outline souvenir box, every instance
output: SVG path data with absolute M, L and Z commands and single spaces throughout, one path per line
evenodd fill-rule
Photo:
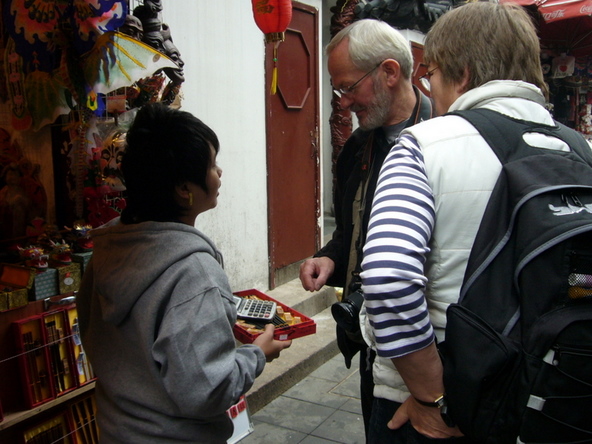
M 29 295 L 29 300 L 34 301 L 49 298 L 59 294 L 58 279 L 58 271 L 54 268 L 47 268 L 44 270 L 37 270 L 34 281 L 33 290 Z
M 80 264 L 82 275 L 86 270 L 86 268 L 92 256 L 92 251 L 88 252 L 73 253 L 72 256 L 72 261 L 76 263 Z
M 24 400 L 26 408 L 31 409 L 54 398 L 54 392 L 53 381 L 51 373 L 51 367 L 47 350 L 45 332 L 42 316 L 38 315 L 16 321 L 12 324 L 14 333 L 17 354 L 19 362 L 19 367 L 24 396 Z
M 32 290 L 36 272 L 33 268 L 8 264 L 0 264 L 0 311 L 4 311 L 24 306 L 28 304 L 29 300 L 29 290 Z
M 58 284 L 59 294 L 74 292 L 79 290 L 81 279 L 81 273 L 80 269 L 81 265 L 78 263 L 71 263 L 73 264 L 57 267 L 58 273 Z
M 73 432 L 74 428 L 66 412 L 64 412 L 47 420 L 37 424 L 23 431 L 23 444 L 53 443 L 75 444 Z
M 78 377 L 78 385 L 81 386 L 86 384 L 94 380 L 95 376 L 89 361 L 84 351 L 81 341 L 78 320 L 77 310 L 75 304 L 72 305 L 65 308 L 67 318 L 68 328 L 67 332 L 74 362 L 75 368 L 75 373 Z
M 238 296 L 243 297 L 254 296 L 260 299 L 274 301 L 282 309 L 284 313 L 289 313 L 292 318 L 299 318 L 300 322 L 282 327 L 276 326 L 274 338 L 278 340 L 288 340 L 310 335 L 316 333 L 316 323 L 310 318 L 267 295 L 255 289 L 251 289 L 233 293 Z M 242 343 L 252 343 L 261 332 L 256 332 L 246 329 L 238 322 L 233 326 L 233 331 L 236 339 Z
M 42 317 L 45 329 L 45 336 L 47 340 L 47 348 L 50 364 L 50 368 L 55 394 L 58 397 L 73 390 L 78 387 L 78 382 L 77 371 L 73 355 L 73 351 L 69 337 L 69 328 L 67 312 L 63 309 L 42 314 Z
M 90 395 L 76 401 L 70 406 L 69 410 L 75 430 L 76 442 L 79 443 L 99 443 L 99 432 L 95 418 L 96 418 L 96 405 L 94 395 Z

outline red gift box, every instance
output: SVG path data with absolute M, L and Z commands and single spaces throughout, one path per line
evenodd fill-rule
M 67 313 L 65 310 L 58 310 L 43 314 L 43 319 L 47 341 L 47 346 L 51 373 L 56 396 L 60 396 L 78 387 L 78 374 L 73 355 L 70 338 L 70 331 Z
M 254 296 L 260 299 L 273 301 L 287 313 L 289 313 L 294 317 L 299 317 L 302 322 L 284 327 L 276 327 L 274 334 L 275 340 L 289 340 L 317 333 L 316 332 L 316 323 L 310 318 L 267 295 L 255 289 L 241 291 L 233 293 L 239 297 Z M 234 324 L 233 331 L 236 339 L 245 344 L 253 342 L 260 333 L 251 333 L 237 323 Z
M 54 398 L 55 394 L 51 373 L 51 369 L 46 344 L 45 330 L 41 316 L 34 316 L 17 321 L 13 323 L 16 344 L 16 348 L 19 360 L 20 375 L 23 386 L 24 400 L 27 408 L 31 409 Z
M 0 311 L 5 311 L 24 306 L 28 304 L 29 300 L 29 291 L 33 286 L 36 273 L 35 269 L 29 267 L 25 267 L 9 264 L 0 264 Z

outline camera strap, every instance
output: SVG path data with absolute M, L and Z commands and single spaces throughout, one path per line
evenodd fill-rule
M 352 220 L 353 226 L 348 265 L 346 277 L 346 284 L 343 296 L 346 297 L 349 293 L 354 273 L 358 272 L 358 259 L 362 254 L 362 242 L 365 237 L 363 227 L 363 217 L 367 201 L 367 192 L 369 179 L 372 175 L 372 171 L 374 167 L 374 162 L 372 162 L 372 151 L 374 143 L 375 134 L 374 130 L 369 136 L 365 144 L 361 164 L 361 179 L 354 199 L 352 205 Z
M 397 137 L 403 129 L 412 125 L 417 122 L 431 117 L 433 108 L 430 100 L 415 88 L 417 102 L 411 117 L 406 120 L 386 128 L 381 127 L 371 131 L 364 145 L 360 166 L 360 182 L 352 206 L 352 235 L 349 253 L 348 267 L 346 277 L 346 286 L 344 290 L 344 297 L 350 292 L 351 285 L 354 279 L 359 279 L 360 266 L 366 234 L 366 228 L 363 222 L 367 204 L 371 205 L 374 194 L 374 189 L 368 197 L 368 188 L 373 176 L 379 172 L 374 169 L 380 169 L 381 165 L 375 165 L 378 152 L 388 151 L 395 142 Z

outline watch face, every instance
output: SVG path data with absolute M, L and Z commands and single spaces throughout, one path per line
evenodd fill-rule
M 447 405 L 446 400 L 444 395 L 442 395 L 434 401 L 434 404 L 436 404 L 438 408 L 441 408 Z
M 441 416 L 445 424 L 449 427 L 455 427 L 455 423 L 454 422 L 448 413 L 448 407 L 444 399 L 443 404 L 440 408 L 440 410 Z

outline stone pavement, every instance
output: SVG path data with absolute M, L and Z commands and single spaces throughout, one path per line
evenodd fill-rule
M 358 360 L 354 359 L 351 369 L 346 368 L 341 355 L 337 354 L 300 381 L 251 416 L 254 427 L 254 431 L 239 442 L 239 444 L 329 444 L 333 443 L 352 444 L 361 444 L 365 443 L 364 428 L 360 405 L 359 388 Z

